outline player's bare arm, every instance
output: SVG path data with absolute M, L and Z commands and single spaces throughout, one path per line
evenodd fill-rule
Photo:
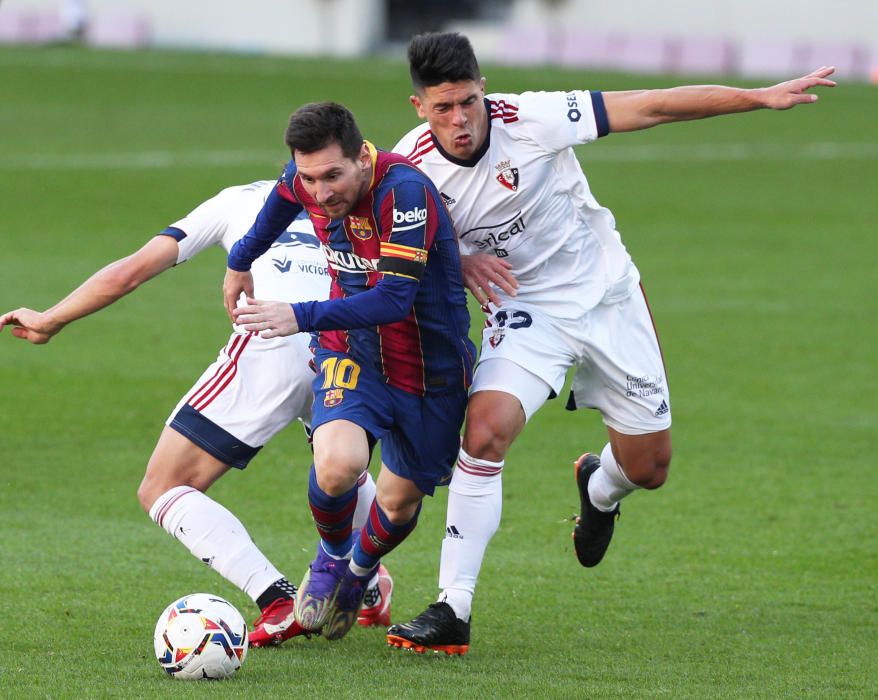
M 239 324 L 246 330 L 252 332 L 258 332 L 262 338 L 270 338 L 292 335 L 300 331 L 292 305 L 286 302 L 257 300 L 248 296 L 247 304 L 232 310 L 233 321 Z
M 745 112 L 760 109 L 785 110 L 797 105 L 815 102 L 819 96 L 808 91 L 816 87 L 833 87 L 837 84 L 827 77 L 834 73 L 834 67 L 824 66 L 802 77 L 764 88 L 746 89 L 715 85 L 684 86 L 667 89 L 608 92 L 602 92 L 611 132 L 621 132 L 639 130 L 665 123 L 699 119 L 726 114 Z
M 145 282 L 176 264 L 178 252 L 178 242 L 169 236 L 156 236 L 135 253 L 111 263 L 94 274 L 66 297 L 42 313 L 25 307 L 7 313 L 0 317 L 0 331 L 6 325 L 11 325 L 14 336 L 35 344 L 45 344 L 68 324 L 108 306 L 133 291 Z
M 506 261 L 489 254 L 478 253 L 470 255 L 461 255 L 461 263 L 464 284 L 481 306 L 489 301 L 499 307 L 500 300 L 496 292 L 497 287 L 510 296 L 515 296 L 518 283 L 511 271 L 512 265 Z

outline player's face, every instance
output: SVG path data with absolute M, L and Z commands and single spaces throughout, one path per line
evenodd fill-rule
M 296 151 L 294 155 L 299 178 L 307 191 L 330 218 L 341 218 L 348 215 L 368 189 L 372 171 L 371 156 L 364 142 L 360 154 L 354 159 L 346 157 L 338 143 L 332 143 L 321 150 L 306 154 Z
M 485 79 L 481 78 L 478 82 L 473 80 L 441 83 L 435 86 L 426 87 L 409 98 L 420 117 L 427 120 L 434 135 L 444 150 L 454 157 L 466 160 L 472 157 L 486 139 L 488 128 L 488 115 L 483 102 L 484 98 Z

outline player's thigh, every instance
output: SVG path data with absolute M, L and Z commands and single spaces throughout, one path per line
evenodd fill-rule
M 579 346 L 565 329 L 564 323 L 554 319 L 542 309 L 534 306 L 513 303 L 494 311 L 488 318 L 483 334 L 479 360 L 475 374 L 471 394 L 483 390 L 500 390 L 517 395 L 528 418 L 549 398 L 560 392 L 564 384 L 567 370 L 575 363 Z M 526 373 L 502 375 L 509 365 L 487 365 L 491 360 L 501 360 L 521 368 Z M 540 383 L 535 383 L 534 377 L 546 385 L 545 393 Z
M 305 337 L 300 334 L 289 339 L 263 339 L 253 334 L 234 333 L 217 358 L 181 400 L 166 423 L 180 432 L 221 461 L 243 469 L 264 444 L 296 418 L 310 421 L 311 387 L 314 373 L 309 364 L 311 356 Z
M 467 395 L 465 389 L 420 397 L 390 387 L 389 392 L 394 402 L 394 424 L 381 441 L 382 463 L 397 476 L 410 481 L 424 494 L 432 495 L 436 486 L 448 484 L 460 445 L 460 433 L 466 409 Z
M 569 407 L 599 409 L 608 427 L 623 435 L 644 435 L 669 430 L 671 423 L 671 406 L 664 363 L 656 331 L 642 291 L 638 289 L 627 299 L 613 304 L 599 305 L 588 314 L 584 340 L 586 351 L 574 376 Z
M 191 486 L 201 491 L 205 491 L 231 468 L 170 427 L 165 425 L 148 463 L 146 471 L 138 491 L 138 499 L 147 511 L 160 495 L 177 486 Z
M 467 432 L 474 422 L 494 421 L 509 428 L 502 432 L 511 432 L 517 425 L 519 430 L 548 399 L 555 395 L 552 388 L 544 379 L 517 363 L 504 357 L 491 357 L 479 362 L 470 396 L 467 412 Z

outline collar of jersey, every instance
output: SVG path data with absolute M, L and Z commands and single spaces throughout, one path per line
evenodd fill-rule
M 476 166 L 480 160 L 488 150 L 490 146 L 491 125 L 490 110 L 490 103 L 486 96 L 484 103 L 488 118 L 488 127 L 485 139 L 481 146 L 477 150 L 469 159 L 461 159 L 454 156 L 445 151 L 435 136 L 436 135 L 431 133 L 431 137 L 436 148 L 441 155 L 447 160 L 457 165 L 470 168 Z

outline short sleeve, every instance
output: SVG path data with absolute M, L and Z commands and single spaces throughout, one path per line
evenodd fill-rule
M 519 97 L 518 119 L 521 124 L 520 128 L 524 135 L 549 150 L 556 152 L 575 145 L 589 143 L 608 133 L 609 129 L 602 93 L 575 90 L 568 92 L 523 92 Z
M 227 234 L 232 212 L 230 208 L 233 197 L 233 188 L 229 188 L 204 202 L 186 216 L 164 229 L 160 234 L 172 236 L 179 242 L 178 264 L 190 259 L 208 247 L 221 244 L 225 235 Z

